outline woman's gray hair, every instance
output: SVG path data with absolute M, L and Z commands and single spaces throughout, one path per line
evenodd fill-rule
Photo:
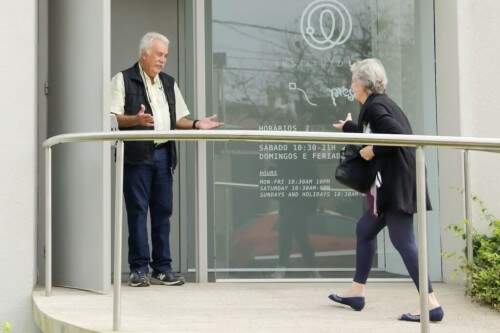
M 385 93 L 388 81 L 385 69 L 380 60 L 373 58 L 368 59 L 360 60 L 351 65 L 352 79 L 357 82 L 364 86 L 367 91 L 371 93 Z
M 141 39 L 139 47 L 139 56 L 140 58 L 143 52 L 148 52 L 152 46 L 153 42 L 156 40 L 158 40 L 162 42 L 168 47 L 169 45 L 169 41 L 167 37 L 159 33 L 155 32 L 147 32 Z

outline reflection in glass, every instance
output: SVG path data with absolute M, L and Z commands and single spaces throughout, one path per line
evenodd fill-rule
M 356 120 L 358 111 L 350 85 L 350 63 L 362 58 L 379 57 L 385 65 L 389 76 L 389 93 L 406 111 L 417 134 L 422 130 L 420 65 L 418 58 L 418 2 L 411 0 L 276 0 L 272 1 L 214 0 L 212 4 L 211 103 L 213 110 L 229 129 L 256 129 L 266 131 L 333 131 L 331 124 L 351 112 Z M 217 143 L 212 146 L 213 194 L 212 221 L 214 230 L 215 264 L 218 278 L 323 277 L 351 277 L 354 265 L 355 225 L 364 208 L 363 196 L 341 186 L 333 177 L 341 146 L 316 144 L 240 143 Z M 378 241 L 378 254 L 374 263 L 374 277 L 399 277 L 407 273 L 386 269 L 384 235 Z

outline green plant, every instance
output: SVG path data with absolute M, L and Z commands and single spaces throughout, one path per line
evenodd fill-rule
M 12 331 L 12 326 L 9 322 L 5 322 L 2 327 L 2 333 L 8 333 Z
M 466 255 L 467 251 L 467 245 L 465 248 L 463 254 L 459 256 L 459 270 L 463 271 L 468 282 L 466 285 L 466 292 L 473 300 L 490 306 L 499 311 L 500 311 L 500 220 L 491 214 L 489 212 L 481 200 L 474 196 L 472 200 L 480 206 L 481 218 L 487 222 L 490 230 L 490 234 L 481 234 L 471 227 L 472 233 L 473 262 L 468 264 Z M 465 220 L 458 224 L 452 224 L 446 227 L 462 239 L 466 240 L 466 228 L 469 222 Z M 446 257 L 453 257 L 454 253 L 443 254 Z

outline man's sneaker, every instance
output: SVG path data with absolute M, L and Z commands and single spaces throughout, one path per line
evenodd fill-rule
M 151 284 L 150 283 L 145 273 L 138 271 L 132 271 L 129 276 L 128 285 L 132 287 L 147 287 Z
M 151 276 L 151 284 L 158 285 L 176 286 L 183 285 L 185 282 L 183 277 L 176 274 L 172 272 L 153 272 Z

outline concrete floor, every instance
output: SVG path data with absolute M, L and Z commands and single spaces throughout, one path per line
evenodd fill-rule
M 123 287 L 122 302 L 122 332 L 129 332 L 340 332 L 386 333 L 393 332 L 420 332 L 420 324 L 403 322 L 396 320 L 399 314 L 418 308 L 418 295 L 411 283 L 371 283 L 367 295 L 367 305 L 363 311 L 357 312 L 334 304 L 326 298 L 330 292 L 344 290 L 349 284 L 341 283 L 213 283 L 203 285 L 189 284 L 179 287 L 152 286 L 147 288 L 137 288 Z M 52 298 L 44 297 L 44 290 L 36 290 L 33 294 L 35 319 L 44 332 L 109 332 L 112 328 L 112 294 L 100 295 L 83 291 L 55 288 Z M 433 284 L 445 311 L 445 320 L 438 324 L 431 324 L 431 332 L 471 332 L 475 333 L 500 332 L 500 313 L 471 303 L 464 295 L 460 287 L 443 284 Z

